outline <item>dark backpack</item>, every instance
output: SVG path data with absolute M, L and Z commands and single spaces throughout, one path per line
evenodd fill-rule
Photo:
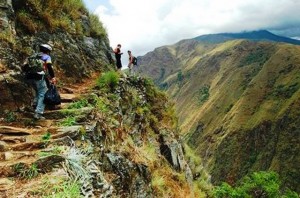
M 27 58 L 27 64 L 25 70 L 26 73 L 30 73 L 31 74 L 44 71 L 45 70 L 44 66 L 44 62 L 45 61 L 41 60 L 42 54 L 40 53 L 36 53 Z
M 134 56 L 132 61 L 133 65 L 137 65 L 137 58 L 135 57 Z

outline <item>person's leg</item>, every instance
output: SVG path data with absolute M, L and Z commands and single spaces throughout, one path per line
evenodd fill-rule
M 128 66 L 129 70 L 129 75 L 132 75 L 132 64 L 131 64 Z
M 41 80 L 37 80 L 35 81 L 37 92 L 37 106 L 35 112 L 36 112 L 35 117 L 36 118 L 41 119 L 39 118 L 43 118 L 42 116 L 44 112 L 45 106 L 44 101 L 44 97 L 47 90 L 47 86 L 45 80 L 43 79 Z
M 135 65 L 132 64 L 132 75 L 135 76 Z
M 116 62 L 118 70 L 121 70 L 122 66 L 121 60 L 117 59 L 117 64 Z
M 38 99 L 38 93 L 36 85 L 35 80 L 31 80 L 30 82 L 32 89 L 33 87 L 34 93 L 34 98 L 32 103 L 32 107 L 35 109 L 37 105 Z

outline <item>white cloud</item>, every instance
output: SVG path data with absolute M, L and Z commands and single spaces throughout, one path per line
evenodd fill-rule
M 300 25 L 300 0 L 242 0 L 180 0 L 153 0 L 149 1 L 143 0 L 110 0 L 104 5 L 100 5 L 94 12 L 99 15 L 107 30 L 112 47 L 114 47 L 121 42 L 123 51 L 132 50 L 135 55 L 143 55 L 157 47 L 175 43 L 182 39 L 191 38 L 204 34 L 210 33 L 227 32 L 237 32 L 247 30 L 267 29 L 280 31 L 282 29 L 286 29 Z M 300 35 L 292 35 L 296 37 Z M 127 63 L 127 57 L 125 53 L 126 59 Z

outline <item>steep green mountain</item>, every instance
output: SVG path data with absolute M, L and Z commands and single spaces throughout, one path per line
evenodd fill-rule
M 203 161 L 205 168 L 210 172 L 212 182 L 218 185 L 222 180 L 233 184 L 245 175 L 254 171 L 263 170 L 271 170 L 279 173 L 284 185 L 300 192 L 300 173 L 299 169 L 300 159 L 299 153 L 300 129 L 300 47 L 295 45 L 271 42 L 256 42 L 245 40 L 235 40 L 214 44 L 191 39 L 178 42 L 173 45 L 160 47 L 140 58 L 141 65 L 138 71 L 153 78 L 157 85 L 164 89 L 174 101 L 179 118 L 180 127 L 189 145 L 194 148 Z
M 199 36 L 193 39 L 200 41 L 212 43 L 220 43 L 231 40 L 238 39 L 244 39 L 261 41 L 261 40 L 277 42 L 281 42 L 293 44 L 300 45 L 300 41 L 298 40 L 276 35 L 266 30 L 258 30 L 260 31 L 256 31 L 237 33 L 227 33 L 211 34 Z

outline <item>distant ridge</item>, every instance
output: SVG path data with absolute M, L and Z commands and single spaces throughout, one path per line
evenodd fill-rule
M 229 33 L 209 34 L 196 37 L 193 39 L 200 41 L 211 43 L 221 43 L 229 40 L 240 39 L 244 39 L 255 40 L 259 41 L 263 40 L 275 42 L 283 42 L 298 45 L 300 45 L 300 40 L 293 39 L 286 37 L 276 35 L 266 30 L 260 30 L 256 31 L 247 32 L 235 33 Z

